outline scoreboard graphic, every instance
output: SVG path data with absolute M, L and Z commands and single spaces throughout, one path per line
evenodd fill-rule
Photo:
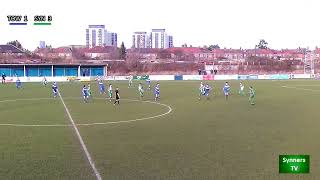
M 53 18 L 52 15 L 36 15 L 32 16 L 24 15 L 7 15 L 7 20 L 9 25 L 12 26 L 24 26 L 28 25 L 43 26 L 48 26 L 52 25 Z M 31 23 L 29 22 L 30 20 L 31 22 Z

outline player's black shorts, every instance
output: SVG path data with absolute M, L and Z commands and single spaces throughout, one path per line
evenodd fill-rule
M 119 100 L 120 99 L 117 95 L 116 98 L 116 100 Z

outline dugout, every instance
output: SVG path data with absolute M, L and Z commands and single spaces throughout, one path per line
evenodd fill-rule
M 54 64 L 49 65 L 47 64 L 0 64 L 0 74 L 5 73 L 6 76 L 11 77 L 17 76 L 20 77 L 39 77 L 43 76 L 50 77 L 76 76 L 78 77 L 83 76 L 107 76 L 107 65 L 87 65 L 89 64 L 82 65 L 80 64 L 76 65 Z

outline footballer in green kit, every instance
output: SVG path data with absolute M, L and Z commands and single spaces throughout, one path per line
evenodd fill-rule
M 251 104 L 251 105 L 255 105 L 255 91 L 252 86 L 250 86 L 249 91 L 249 100 Z
M 138 90 L 140 99 L 142 100 L 144 95 L 144 91 L 143 87 L 141 83 L 139 83 Z
M 111 101 L 113 95 L 112 84 L 109 84 L 108 93 L 109 97 L 109 101 Z
M 204 95 L 204 89 L 205 87 L 201 81 L 199 89 L 199 96 L 198 94 L 199 98 L 198 96 L 199 100 L 201 100 L 201 96 Z

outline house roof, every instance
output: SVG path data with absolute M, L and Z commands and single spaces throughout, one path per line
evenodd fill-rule
M 95 46 L 97 47 L 89 48 L 81 48 L 77 49 L 78 52 L 87 53 L 109 53 L 115 50 L 117 48 L 113 46 Z
M 65 47 L 58 47 L 60 48 L 55 48 L 53 49 L 53 53 L 71 53 L 71 51 L 72 53 L 71 48 Z
M 39 48 L 35 50 L 35 53 L 72 53 L 71 48 L 67 47 L 60 47 L 58 48 Z
M 184 53 L 190 53 L 188 54 L 193 53 L 210 53 L 212 52 L 208 50 L 203 48 L 193 47 L 171 47 L 173 48 L 169 48 L 165 50 L 171 53 L 177 52 L 178 51 L 182 51 Z
M 213 49 L 212 52 L 215 53 L 244 53 L 244 50 L 240 49 Z
M 300 53 L 299 50 L 295 49 L 283 49 L 279 52 L 286 54 L 295 54 Z
M 136 53 L 149 54 L 154 54 L 158 53 L 163 50 L 165 49 L 153 48 L 131 48 L 133 49 L 129 49 L 128 52 Z
M 245 53 L 256 54 L 277 54 L 278 52 L 277 50 L 271 49 L 248 49 L 244 50 Z
M 25 52 L 15 46 L 10 44 L 8 45 L 0 45 L 0 53 L 23 53 Z

